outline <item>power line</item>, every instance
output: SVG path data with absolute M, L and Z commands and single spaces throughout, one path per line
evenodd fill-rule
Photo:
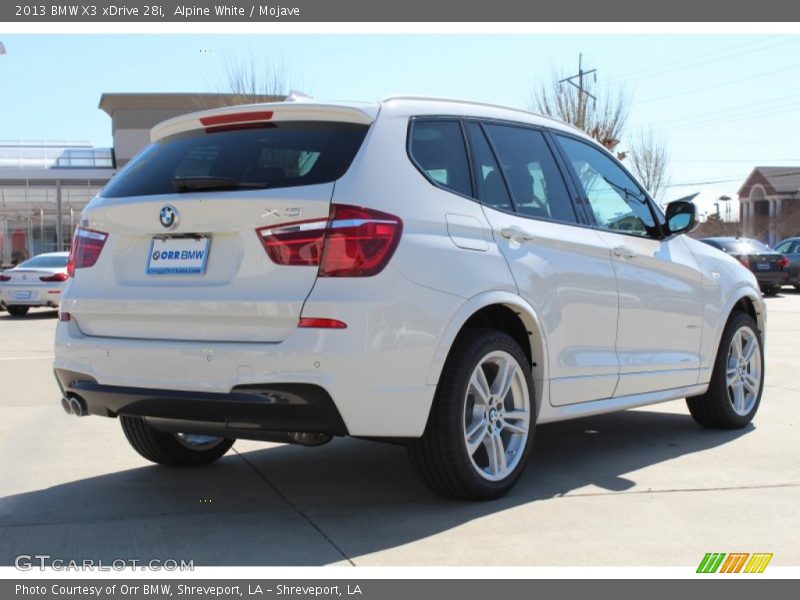
M 689 182 L 673 184 L 669 184 L 665 187 L 669 188 L 680 187 L 688 187 L 702 185 L 707 185 L 725 183 L 729 183 L 739 181 L 743 182 L 743 177 L 737 177 L 735 178 L 722 179 L 699 181 Z M 800 176 L 800 170 L 795 170 L 791 171 L 788 171 L 784 173 L 770 174 L 768 178 L 772 179 L 786 177 L 793 177 Z
M 756 40 L 721 50 L 709 52 L 702 56 L 690 57 L 642 70 L 633 72 L 625 76 L 614 78 L 615 82 L 622 82 L 659 76 L 678 71 L 683 71 L 718 62 L 742 55 L 758 52 L 785 45 L 799 42 L 798 37 L 751 49 L 730 53 L 730 50 L 740 48 L 757 43 L 764 40 Z M 706 57 L 719 55 L 707 61 Z M 676 68 L 666 68 L 681 64 Z
M 651 103 L 663 100 L 718 88 L 766 77 L 780 73 L 800 69 L 800 65 L 792 66 L 767 72 L 752 76 L 730 80 L 711 85 L 682 91 L 667 95 L 637 101 L 638 105 Z

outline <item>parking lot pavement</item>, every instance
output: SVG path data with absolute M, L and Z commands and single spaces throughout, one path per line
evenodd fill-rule
M 533 457 L 520 484 L 505 499 L 487 503 L 451 502 L 437 498 L 415 479 L 401 447 L 356 440 L 337 440 L 319 449 L 240 441 L 224 459 L 209 468 L 179 471 L 150 465 L 129 448 L 116 420 L 68 417 L 60 410 L 58 390 L 50 370 L 55 312 L 34 310 L 27 319 L 14 319 L 0 312 L 0 562 L 11 565 L 17 554 L 49 554 L 55 558 L 133 559 L 168 558 L 194 560 L 196 565 L 450 565 L 696 565 L 706 552 L 773 552 L 772 565 L 800 565 L 800 456 L 797 437 L 800 432 L 800 364 L 796 341 L 800 335 L 800 295 L 788 290 L 768 300 L 767 379 L 762 405 L 753 427 L 733 432 L 704 431 L 693 423 L 682 401 L 538 428 Z

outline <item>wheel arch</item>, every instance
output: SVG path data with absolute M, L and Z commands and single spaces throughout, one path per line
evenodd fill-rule
M 727 325 L 736 312 L 743 312 L 753 318 L 757 325 L 762 345 L 765 343 L 766 325 L 766 307 L 760 293 L 750 288 L 741 288 L 729 297 L 729 298 L 720 314 L 725 315 L 725 319 L 720 319 L 715 335 L 714 346 L 715 351 L 714 356 L 716 356 L 724 331 Z
M 507 333 L 519 343 L 531 364 L 537 413 L 544 402 L 548 401 L 549 388 L 546 384 L 548 371 L 546 340 L 541 322 L 531 305 L 517 295 L 502 291 L 491 291 L 473 297 L 460 307 L 450 321 L 441 337 L 428 374 L 427 383 L 432 386 L 437 384 L 447 358 L 454 344 L 462 332 L 472 327 L 489 326 Z

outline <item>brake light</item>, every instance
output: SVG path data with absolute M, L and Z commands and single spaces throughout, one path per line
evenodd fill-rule
M 59 316 L 58 314 L 59 321 L 63 322 L 67 322 L 71 321 L 71 314 L 68 312 L 59 312 Z
M 106 241 L 108 234 L 106 233 L 82 227 L 78 227 L 75 232 L 67 266 L 67 271 L 69 276 L 74 276 L 75 269 L 94 266 L 97 261 Z
M 275 264 L 290 266 L 318 266 L 320 263 L 328 220 L 322 219 L 260 228 L 256 230 L 268 255 Z
M 746 268 L 750 269 L 750 262 L 747 256 L 740 256 L 735 258 Z
M 260 228 L 256 230 L 268 255 L 276 264 L 298 266 L 319 266 L 318 277 L 365 277 L 377 274 L 386 266 L 398 244 L 402 233 L 402 221 L 393 215 L 370 209 L 352 206 L 333 204 L 329 219 L 309 221 Z
M 780 269 L 786 269 L 789 265 L 789 261 L 787 257 L 783 256 L 777 261 L 777 267 Z
M 40 281 L 45 282 L 62 282 L 68 280 L 69 276 L 66 272 L 61 272 L 48 276 L 40 276 Z
M 207 127 L 212 126 L 226 125 L 240 123 L 269 120 L 273 117 L 273 111 L 249 111 L 247 112 L 242 112 L 218 115 L 214 115 L 200 118 L 201 124 Z
M 5 275 L 0 275 L 0 281 L 3 282 L 9 281 L 11 280 L 11 276 Z
M 402 232 L 402 222 L 398 217 L 374 210 L 344 205 L 334 205 L 324 245 L 319 272 L 319 277 L 363 277 L 375 275 L 385 267 L 399 243 Z

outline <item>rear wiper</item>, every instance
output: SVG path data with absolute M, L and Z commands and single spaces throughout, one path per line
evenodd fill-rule
M 188 176 L 172 178 L 173 186 L 176 192 L 182 192 L 204 190 L 223 190 L 246 189 L 261 189 L 269 187 L 269 184 L 262 182 L 242 182 L 230 178 L 210 176 Z

